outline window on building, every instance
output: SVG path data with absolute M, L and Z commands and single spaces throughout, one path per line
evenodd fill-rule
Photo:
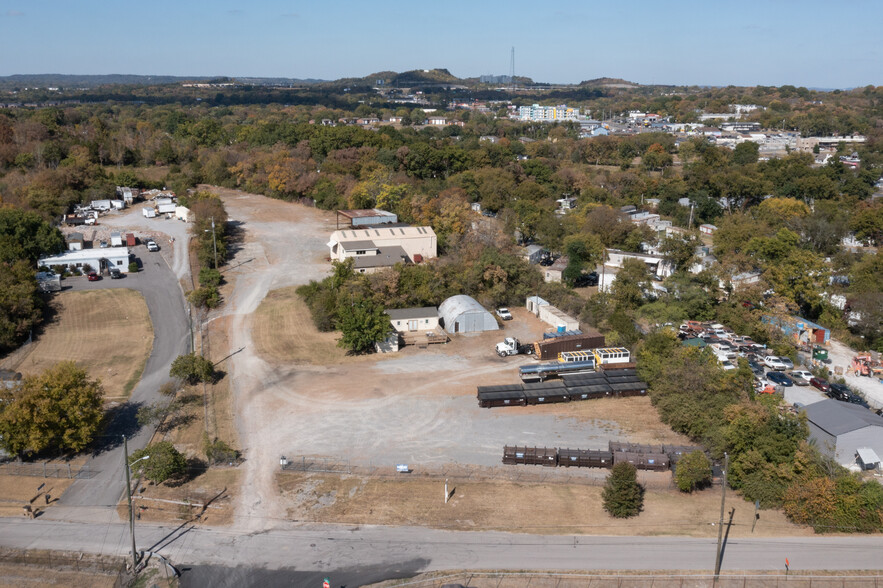
M 356 255 L 364 255 L 366 254 L 366 250 L 357 250 L 356 253 Z

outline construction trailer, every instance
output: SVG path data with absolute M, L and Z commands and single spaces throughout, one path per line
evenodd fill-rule
M 604 347 L 605 343 L 605 339 L 603 335 L 597 331 L 591 331 L 576 335 L 555 337 L 534 342 L 534 353 L 538 360 L 545 360 L 558 359 L 558 355 L 563 352 L 582 351 L 586 351 L 600 347 Z

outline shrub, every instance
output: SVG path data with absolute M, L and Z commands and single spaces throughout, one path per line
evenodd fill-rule
M 215 286 L 211 286 L 207 287 L 201 287 L 188 293 L 188 300 L 195 306 L 199 308 L 215 308 L 220 306 L 221 301 L 220 294 Z
M 190 384 L 195 384 L 201 382 L 210 382 L 214 377 L 214 372 L 213 363 L 204 357 L 195 353 L 192 353 L 178 356 L 172 363 L 169 375 L 176 378 L 183 380 Z
M 216 438 L 211 442 L 208 436 L 205 432 L 203 435 L 203 448 L 208 462 L 212 465 L 224 463 L 230 463 L 238 460 L 240 453 L 224 442 Z
M 602 494 L 604 509 L 612 516 L 618 518 L 626 518 L 638 515 L 643 507 L 644 489 L 637 481 L 635 465 L 625 462 L 614 465 L 604 487 Z
M 136 273 L 139 271 L 139 267 L 137 263 L 138 262 L 133 261 L 129 263 L 128 267 L 128 271 L 131 273 Z
M 187 465 L 185 456 L 178 451 L 171 442 L 163 441 L 148 446 L 133 453 L 129 459 L 129 465 L 136 464 L 136 470 L 142 473 L 144 477 L 153 482 L 159 484 L 167 480 L 181 477 L 186 473 Z M 135 462 L 147 456 L 147 458 L 135 464 Z
M 199 272 L 199 280 L 200 286 L 216 288 L 221 284 L 222 279 L 223 278 L 219 270 L 207 267 L 202 267 Z
M 682 456 L 677 465 L 675 478 L 678 488 L 684 492 L 692 492 L 693 490 L 700 489 L 710 484 L 712 475 L 711 464 L 707 456 L 701 451 L 695 451 L 687 455 Z

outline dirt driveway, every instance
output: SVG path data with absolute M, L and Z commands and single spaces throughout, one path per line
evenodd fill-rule
M 398 354 L 342 359 L 322 366 L 300 361 L 268 361 L 259 355 L 253 339 L 254 313 L 270 291 L 324 277 L 330 269 L 325 242 L 335 227 L 333 214 L 259 196 L 219 189 L 231 220 L 241 224 L 245 238 L 226 272 L 234 287 L 222 312 L 230 314 L 230 349 L 245 348 L 230 359 L 235 417 L 246 459 L 244 480 L 237 519 L 242 526 L 264 527 L 267 517 L 285 517 L 274 480 L 281 456 L 318 455 L 346 459 L 357 465 L 408 463 L 414 470 L 438 468 L 451 463 L 498 467 L 505 443 L 588 448 L 604 447 L 609 439 L 683 443 L 687 441 L 659 424 L 647 398 L 598 401 L 564 405 L 487 410 L 478 408 L 475 395 L 477 385 L 517 381 L 517 365 L 527 358 L 498 358 L 493 352 L 493 344 L 507 334 L 529 341 L 538 336 L 546 326 L 522 309 L 515 309 L 515 320 L 506 323 L 504 331 L 458 337 L 446 345 L 434 345 L 427 349 L 407 348 Z M 616 420 L 609 418 L 610 411 L 618 415 Z

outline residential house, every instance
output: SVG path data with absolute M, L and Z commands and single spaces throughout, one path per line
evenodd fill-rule
M 561 283 L 562 281 L 563 272 L 566 268 L 568 264 L 568 260 L 567 256 L 563 256 L 556 259 L 551 266 L 545 267 L 544 276 L 544 281 L 548 283 L 554 282 L 557 283 Z

